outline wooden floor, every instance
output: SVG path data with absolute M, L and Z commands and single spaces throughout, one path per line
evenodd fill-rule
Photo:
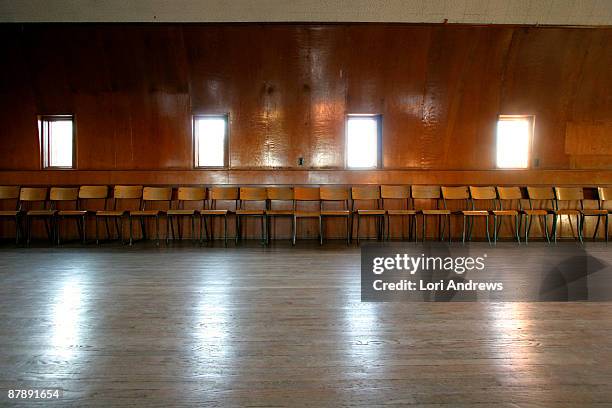
M 146 406 L 151 407 L 190 406 L 326 406 L 521 407 L 612 406 L 612 305 L 608 303 L 398 303 L 372 304 L 360 302 L 359 248 L 330 243 L 322 247 L 301 241 L 295 249 L 281 243 L 269 249 L 254 244 L 239 248 L 197 248 L 187 245 L 159 249 L 145 242 L 132 247 L 14 248 L 4 244 L 0 251 L 0 406 L 10 405 L 5 392 L 11 388 L 63 388 L 63 399 L 55 403 L 41 401 L 38 406 Z M 533 243 L 530 250 L 545 250 L 545 244 Z

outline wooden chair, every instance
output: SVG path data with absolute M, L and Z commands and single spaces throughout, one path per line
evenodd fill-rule
M 582 244 L 583 240 L 583 235 L 582 237 L 583 228 L 582 224 L 584 220 L 583 214 L 584 208 L 584 195 L 582 187 L 555 187 L 555 205 L 553 226 L 554 240 L 556 244 L 558 232 L 557 231 L 560 218 L 565 215 L 570 223 L 571 225 L 571 216 L 576 216 L 576 231 L 577 237 Z M 578 208 L 560 208 L 560 202 L 567 202 L 569 206 L 574 201 L 578 203 Z
M 307 211 L 299 209 L 300 204 L 306 202 L 320 202 L 320 187 L 294 187 L 293 215 L 292 244 L 296 245 L 297 229 L 297 220 L 305 218 L 317 218 L 319 222 L 319 240 L 321 240 L 321 224 L 320 203 L 318 211 Z
M 242 236 L 242 225 L 241 221 L 243 217 L 251 217 L 260 218 L 261 224 L 261 236 L 262 244 L 266 244 L 266 228 L 267 223 L 266 219 L 267 195 L 267 191 L 265 187 L 240 187 L 238 206 L 235 219 L 236 225 L 236 233 L 235 242 L 237 243 Z M 263 202 L 263 208 L 259 209 L 247 209 L 245 204 L 254 202 Z
M 144 187 L 142 197 L 140 210 L 132 210 L 128 212 L 128 218 L 130 234 L 130 246 L 133 243 L 132 220 L 134 218 L 140 219 L 142 238 L 146 240 L 147 239 L 145 223 L 145 218 L 154 218 L 156 226 L 156 245 L 159 245 L 159 217 L 165 214 L 165 210 L 155 209 L 147 209 L 147 205 L 151 205 L 160 202 L 166 202 L 169 210 L 171 206 L 172 196 L 172 187 Z
M 233 212 L 228 209 L 217 209 L 218 201 L 234 201 L 235 205 L 235 209 L 238 209 L 239 189 L 236 187 L 212 187 L 210 190 L 210 204 L 209 209 L 200 210 L 200 215 L 203 219 L 205 227 L 206 229 L 206 218 L 211 218 L 210 237 L 214 241 L 213 220 L 216 217 L 224 217 L 224 243 L 227 247 L 227 222 L 228 216 Z
M 605 233 L 604 233 L 606 244 L 609 239 L 609 228 L 608 230 L 609 215 L 612 211 L 612 210 L 606 207 L 606 202 L 612 201 L 612 187 L 598 187 L 598 203 L 597 222 L 595 230 L 594 229 L 593 239 L 595 239 L 597 235 L 601 218 L 604 217 L 604 221 Z M 585 215 L 587 216 L 592 215 L 586 212 L 591 210 L 585 210 Z
M 351 212 L 357 216 L 357 242 L 359 245 L 360 237 L 360 220 L 362 216 L 367 217 L 375 217 L 376 222 L 377 238 L 382 239 L 385 227 L 385 219 L 386 211 L 382 209 L 380 191 L 379 186 L 360 186 L 351 188 L 352 204 L 352 210 Z M 364 201 L 374 202 L 375 207 L 374 209 L 360 209 L 356 208 L 357 203 Z
M 25 211 L 25 215 L 27 238 L 26 244 L 29 245 L 31 240 L 31 227 L 34 219 L 42 219 L 44 223 L 49 240 L 53 243 L 54 227 L 53 223 L 56 210 L 47 207 L 47 197 L 48 189 L 44 187 L 22 187 L 20 191 L 19 200 L 19 211 Z M 43 208 L 37 209 L 30 208 L 37 203 Z
M 103 219 L 106 225 L 107 237 L 109 240 L 111 237 L 108 220 L 113 218 L 118 237 L 123 244 L 123 217 L 130 209 L 118 209 L 118 206 L 121 202 L 138 200 L 138 204 L 136 208 L 140 208 L 142 199 L 143 186 L 132 186 L 116 185 L 113 189 L 113 207 L 110 211 L 106 209 L 106 199 L 105 202 L 104 209 L 95 212 L 96 220 L 95 229 L 96 227 L 96 243 L 99 244 L 99 220 Z M 131 232 L 131 222 L 130 224 L 130 234 Z
M 550 243 L 550 235 L 548 229 L 548 224 L 547 219 L 549 215 L 553 216 L 552 234 L 554 231 L 556 218 L 554 215 L 555 205 L 555 194 L 552 187 L 537 187 L 529 186 L 527 189 L 529 201 L 529 209 L 524 209 L 525 217 L 525 243 L 528 244 L 528 239 L 533 217 L 539 217 L 539 219 L 543 220 L 543 228 L 547 242 Z M 544 202 L 545 203 L 550 202 L 550 208 L 546 208 L 546 203 L 540 208 L 534 208 L 534 201 Z
M 387 225 L 387 240 L 389 240 L 391 220 L 391 217 L 409 217 L 408 230 L 408 239 L 411 240 L 414 230 L 415 241 L 416 239 L 416 218 L 417 212 L 414 208 L 414 203 L 411 197 L 411 191 L 410 186 L 404 185 L 400 186 L 384 185 L 380 185 L 381 193 L 382 207 L 385 208 L 385 200 L 401 201 L 402 207 L 401 209 L 386 209 Z
M 268 187 L 267 189 L 268 209 L 266 210 L 267 226 L 267 239 L 269 244 L 272 233 L 271 225 L 273 220 L 278 217 L 289 217 L 291 221 L 291 226 L 292 230 L 290 239 L 293 240 L 293 217 L 294 213 L 293 209 L 273 209 L 274 203 L 278 202 L 293 205 L 294 195 L 293 188 L 289 187 Z
M 477 217 L 485 217 L 486 223 L 486 234 L 488 242 L 491 243 L 489 227 L 489 216 L 493 213 L 494 221 L 494 229 L 495 241 L 496 239 L 496 216 L 492 211 L 496 210 L 497 193 L 494 186 L 469 186 L 469 193 L 472 210 L 463 211 L 464 218 L 467 217 L 471 220 L 469 234 L 469 239 L 471 242 L 473 226 L 473 221 Z M 483 209 L 475 204 L 478 202 L 483 203 L 487 203 L 490 209 Z
M 57 215 L 60 220 L 66 218 L 75 218 L 77 221 L 77 227 L 81 227 L 83 244 L 86 244 L 87 236 L 86 232 L 87 232 L 86 224 L 88 215 L 95 215 L 97 210 L 86 209 L 87 203 L 91 200 L 104 200 L 103 208 L 106 208 L 106 206 L 108 195 L 108 186 L 102 185 L 95 186 L 80 186 L 78 190 L 77 206 L 76 210 L 60 210 Z M 58 224 L 58 246 L 59 244 L 59 222 Z
M 522 207 L 522 193 L 520 187 L 516 187 L 512 186 L 508 187 L 497 186 L 496 188 L 498 197 L 497 202 L 497 209 L 493 210 L 494 220 L 494 242 L 497 243 L 499 232 L 503 219 L 498 224 L 497 219 L 499 217 L 514 217 L 514 231 L 517 242 L 520 243 L 520 230 L 522 219 L 523 210 Z M 511 207 L 513 202 L 517 202 L 517 209 L 507 208 L 509 207 L 504 208 L 504 203 L 508 203 Z
M 0 201 L 14 201 L 13 206 L 14 210 L 4 209 L 0 210 L 0 219 L 10 219 L 14 221 L 15 225 L 15 240 L 16 244 L 19 244 L 20 234 L 20 223 L 21 213 L 19 210 L 19 196 L 20 190 L 19 186 L 0 186 Z
M 442 198 L 440 186 L 434 186 L 412 185 L 411 190 L 411 195 L 413 200 L 433 200 L 435 203 L 435 209 L 419 209 L 416 211 L 422 215 L 422 241 L 425 242 L 427 227 L 427 216 L 436 216 L 438 221 L 438 232 L 440 240 L 444 240 L 446 227 L 448 224 L 449 234 L 450 237 L 450 219 L 451 211 L 447 209 L 440 209 L 439 205 Z M 446 223 L 442 222 L 442 216 L 446 221 Z
M 82 242 L 85 243 L 86 228 L 85 223 L 85 218 L 88 212 L 84 210 L 79 210 L 79 205 L 78 201 L 79 189 L 78 187 L 67 187 L 69 188 L 52 187 L 49 196 L 52 209 L 57 210 L 55 217 L 55 237 L 57 245 L 60 245 L 60 232 L 61 222 L 67 219 L 74 219 L 76 223 L 78 233 Z M 58 203 L 67 203 L 74 208 L 71 209 L 58 209 Z
M 182 240 L 182 236 L 181 219 L 188 218 L 191 220 L 191 227 L 192 241 L 197 241 L 195 230 L 196 220 L 200 216 L 200 211 L 206 209 L 207 189 L 204 187 L 179 187 L 177 192 L 178 208 L 174 209 L 170 208 L 166 213 L 167 220 L 166 227 L 166 243 L 169 243 L 170 228 L 172 232 L 172 238 L 175 239 L 175 232 L 173 219 L 176 219 L 177 223 L 177 228 L 179 240 Z M 185 209 L 185 203 L 189 202 L 201 202 L 200 208 L 194 209 Z M 202 238 L 202 217 L 200 217 L 200 242 Z
M 332 186 L 320 186 L 320 223 L 321 221 L 320 230 L 320 245 L 322 245 L 324 237 L 323 222 L 324 218 L 344 218 L 346 225 L 346 235 L 347 245 L 349 245 L 351 240 L 350 227 L 351 226 L 350 222 L 351 212 L 349 209 L 349 192 L 346 187 Z M 323 205 L 327 202 L 342 202 L 342 209 L 325 209 Z
M 487 226 L 487 238 L 490 243 L 488 219 L 488 211 L 474 210 L 475 209 L 470 210 L 466 209 L 470 206 L 470 194 L 467 186 L 443 186 L 441 189 L 444 209 L 448 209 L 448 201 L 458 201 L 463 203 L 460 210 L 450 210 L 449 217 L 449 243 L 452 239 L 450 219 L 452 215 L 461 215 L 463 219 L 462 238 L 462 243 L 465 243 L 467 234 L 470 241 L 473 229 L 474 217 L 481 216 L 486 216 Z

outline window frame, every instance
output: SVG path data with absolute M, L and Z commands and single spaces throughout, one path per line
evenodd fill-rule
M 535 135 L 535 122 L 536 116 L 532 114 L 499 114 L 495 123 L 495 143 L 494 160 L 496 169 L 505 170 L 527 170 L 532 169 L 532 152 Z M 527 147 L 527 167 L 500 167 L 497 159 L 499 146 L 498 128 L 499 122 L 505 119 L 507 120 L 516 119 L 525 119 L 529 121 L 529 131 Z
M 229 113 L 214 113 L 210 114 L 206 113 L 207 114 L 192 114 L 192 145 L 193 153 L 192 151 L 193 169 L 225 169 L 229 168 L 229 137 L 230 139 Z M 225 133 L 223 151 L 223 165 L 219 166 L 202 166 L 198 164 L 199 159 L 198 154 L 199 150 L 198 139 L 196 136 L 196 121 L 201 118 L 217 118 L 225 120 Z
M 347 170 L 372 170 L 383 169 L 383 156 L 382 152 L 383 134 L 383 115 L 379 113 L 348 113 L 345 118 L 345 128 L 344 135 L 345 139 L 344 162 L 344 168 Z M 348 123 L 350 119 L 356 117 L 363 117 L 376 119 L 377 125 L 377 152 L 376 165 L 371 167 L 352 167 L 348 165 L 349 138 L 348 131 Z
M 73 170 L 77 169 L 77 149 L 76 122 L 74 114 L 43 114 L 37 116 L 39 139 L 40 163 L 41 169 L 46 170 Z M 52 166 L 50 163 L 51 156 L 50 141 L 48 137 L 49 132 L 43 129 L 44 124 L 47 123 L 57 121 L 64 121 L 69 118 L 72 123 L 72 161 L 71 166 Z

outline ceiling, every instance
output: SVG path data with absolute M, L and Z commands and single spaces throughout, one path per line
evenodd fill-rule
M 612 0 L 0 0 L 0 22 L 367 22 L 448 23 L 555 25 L 612 25 Z

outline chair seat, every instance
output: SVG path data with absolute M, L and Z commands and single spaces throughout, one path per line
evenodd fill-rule
M 356 213 L 360 215 L 385 215 L 386 211 L 387 210 L 369 209 L 365 209 L 361 210 L 356 210 Z
M 157 216 L 163 213 L 163 211 L 161 210 L 139 210 L 135 211 L 131 211 L 129 212 L 130 216 L 142 217 L 153 216 Z
M 31 210 L 26 213 L 29 216 L 52 216 L 56 214 L 57 212 L 57 210 Z
M 534 216 L 532 215 L 539 216 L 543 216 L 549 214 L 549 211 L 545 210 L 533 209 L 525 209 L 524 212 L 527 215 Z
M 320 212 L 322 216 L 350 216 L 350 211 L 348 210 L 324 210 Z
M 489 212 L 485 210 L 465 210 L 461 212 L 461 213 L 468 216 L 485 216 L 489 215 Z
M 390 215 L 416 215 L 417 211 L 416 210 L 404 209 L 398 209 L 394 210 L 387 210 L 387 214 Z
M 451 213 L 451 211 L 449 210 L 440 209 L 436 210 L 423 210 L 420 212 L 424 215 L 450 215 Z
M 294 214 L 295 217 L 299 218 L 318 217 L 320 216 L 320 212 L 312 211 L 296 211 Z
M 520 213 L 516 210 L 493 210 L 493 214 L 499 216 L 515 216 L 519 214 Z
M 259 216 L 263 216 L 265 214 L 265 210 L 237 210 L 236 213 L 238 215 L 251 215 L 255 216 L 255 215 Z
M 587 216 L 596 215 L 605 215 L 609 214 L 609 210 L 605 209 L 585 209 L 587 210 L 583 210 L 582 213 Z
M 96 212 L 96 216 L 100 216 L 105 217 L 105 216 L 112 217 L 119 217 L 125 214 L 125 210 L 101 210 Z
M 0 217 L 6 217 L 8 216 L 13 217 L 18 215 L 19 213 L 19 211 L 10 211 L 2 210 L 4 211 L 0 211 Z
M 191 215 L 195 215 L 198 211 L 194 209 L 175 209 L 173 210 L 167 210 L 166 213 L 169 216 L 175 216 L 186 215 L 184 216 Z
M 210 209 L 208 210 L 201 210 L 199 211 L 200 215 L 227 215 L 230 211 L 226 209 L 218 209 L 220 210 L 214 209 L 215 210 Z
M 578 215 L 582 212 L 580 210 L 574 209 L 560 209 L 562 210 L 557 210 L 554 212 L 558 215 Z
M 59 212 L 58 210 L 58 215 L 63 216 L 83 216 L 88 214 L 88 211 L 84 210 L 60 210 Z
M 284 215 L 288 216 L 292 216 L 294 213 L 294 211 L 292 210 L 266 210 L 266 214 L 268 215 L 277 216 L 284 216 Z

